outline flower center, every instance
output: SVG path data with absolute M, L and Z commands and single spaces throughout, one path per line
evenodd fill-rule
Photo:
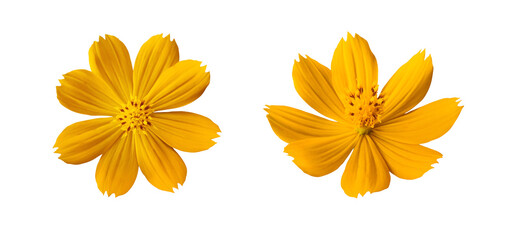
M 135 100 L 131 100 L 130 102 L 120 108 L 116 118 L 120 121 L 122 130 L 128 133 L 132 130 L 140 130 L 145 131 L 146 126 L 151 126 L 150 120 L 151 120 L 150 114 L 154 111 L 149 105 L 146 105 L 144 101 Z
M 384 100 L 382 96 L 377 96 L 378 86 L 376 85 L 370 88 L 366 89 L 362 87 L 357 88 L 354 92 L 349 92 L 344 103 L 346 111 L 346 115 L 351 122 L 356 125 L 356 131 L 361 135 L 368 134 L 375 125 L 375 124 L 380 123 L 381 119 L 382 107 L 384 103 Z

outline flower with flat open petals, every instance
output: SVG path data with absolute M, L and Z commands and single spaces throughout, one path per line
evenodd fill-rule
M 164 38 L 162 34 L 151 37 L 140 49 L 133 68 L 127 48 L 117 37 L 107 35 L 93 43 L 89 51 L 89 59 L 91 70 L 75 70 L 65 74 L 57 89 L 57 98 L 63 106 L 75 112 L 90 115 L 108 116 L 79 122 L 66 127 L 56 140 L 55 147 L 60 159 L 69 164 L 81 164 L 92 160 L 101 155 L 96 172 L 97 186 L 102 193 L 123 195 L 131 188 L 136 178 L 139 168 L 151 184 L 159 189 L 171 192 L 185 181 L 187 172 L 184 162 L 174 149 L 189 152 L 196 152 L 208 149 L 216 143 L 212 139 L 217 137 L 220 130 L 216 124 L 204 116 L 184 111 L 166 112 L 161 111 L 183 106 L 200 97 L 210 82 L 210 75 L 199 61 L 189 60 L 179 61 L 179 53 L 175 40 L 171 41 L 169 35 Z
M 331 120 L 314 115 L 294 108 L 283 106 L 268 106 L 267 117 L 273 130 L 279 138 L 288 143 L 284 151 L 294 158 L 293 162 L 305 173 L 318 177 L 331 173 L 340 167 L 353 150 L 344 171 L 341 181 L 341 186 L 347 195 L 353 197 L 387 189 L 390 182 L 390 172 L 402 179 L 415 179 L 420 177 L 432 167 L 442 155 L 436 151 L 420 145 L 440 137 L 451 128 L 462 110 L 457 98 L 445 98 L 411 111 L 425 96 L 431 83 L 433 69 L 431 56 L 425 57 L 425 51 L 417 53 L 395 73 L 379 94 L 377 82 L 378 76 L 377 62 L 366 40 L 357 35 L 348 34 L 347 40 L 342 39 L 335 50 L 330 69 L 308 57 L 302 57 L 293 65 L 293 79 L 295 88 L 304 101 L 317 111 Z

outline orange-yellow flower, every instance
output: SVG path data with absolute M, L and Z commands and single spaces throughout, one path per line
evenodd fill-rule
M 390 182 L 390 172 L 402 179 L 413 179 L 421 177 L 442 156 L 439 152 L 420 145 L 440 137 L 451 128 L 462 110 L 457 98 L 445 98 L 411 111 L 425 96 L 431 83 L 433 69 L 431 56 L 425 57 L 425 50 L 417 53 L 395 73 L 379 94 L 377 82 L 378 76 L 377 62 L 366 40 L 357 35 L 348 34 L 346 42 L 343 38 L 335 50 L 330 69 L 308 57 L 302 57 L 293 65 L 293 79 L 295 88 L 304 101 L 321 114 L 333 120 L 326 119 L 300 110 L 285 106 L 268 106 L 267 117 L 273 130 L 279 138 L 288 143 L 284 151 L 294 158 L 293 162 L 305 173 L 318 177 L 331 173 L 340 167 L 353 150 L 342 177 L 341 185 L 346 195 L 354 197 L 387 189 Z
M 60 159 L 69 164 L 81 164 L 92 160 L 101 155 L 96 172 L 97 186 L 102 193 L 123 195 L 131 188 L 136 178 L 139 168 L 151 184 L 159 189 L 171 192 L 185 181 L 187 172 L 184 162 L 174 149 L 189 152 L 205 151 L 216 143 L 212 139 L 217 137 L 220 130 L 216 124 L 206 117 L 193 113 L 180 111 L 168 112 L 160 111 L 185 106 L 200 97 L 210 82 L 210 75 L 199 61 L 189 60 L 179 61 L 179 52 L 175 40 L 171 41 L 169 35 L 163 38 L 162 34 L 151 37 L 140 49 L 133 68 L 127 48 L 118 38 L 108 35 L 92 45 L 89 51 L 89 59 L 91 70 L 75 70 L 65 74 L 57 89 L 57 98 L 63 106 L 75 112 L 90 115 L 103 115 L 107 117 L 78 122 L 65 128 L 56 140 L 55 147 Z

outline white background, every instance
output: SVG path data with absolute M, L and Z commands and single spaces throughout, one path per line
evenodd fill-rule
M 253 2 L 185 1 L 181 3 L 145 1 L 140 3 L 91 1 L 81 3 L 41 1 L 3 1 L 0 5 L 1 156 L 0 175 L 0 239 L 327 239 L 513 239 L 514 205 L 513 109 L 512 105 L 514 37 L 512 6 L 506 2 L 484 1 L 441 2 L 431 1 L 419 3 L 385 1 L 281 2 L 257 1 Z M 426 145 L 441 152 L 444 156 L 434 168 L 419 179 L 410 181 L 392 177 L 389 189 L 356 199 L 346 196 L 339 185 L 343 167 L 325 177 L 315 178 L 304 174 L 283 151 L 286 144 L 278 139 L 269 126 L 263 109 L 265 104 L 285 105 L 314 112 L 295 92 L 291 75 L 293 63 L 298 53 L 307 54 L 329 67 L 335 46 L 348 31 L 366 37 L 379 63 L 379 83 L 382 87 L 392 74 L 415 53 L 424 48 L 433 56 L 435 70 L 430 91 L 421 105 L 446 97 L 460 97 L 465 107 L 450 133 Z M 188 176 L 184 186 L 175 193 L 164 192 L 152 187 L 140 172 L 135 184 L 127 194 L 117 198 L 104 196 L 98 191 L 94 177 L 97 160 L 81 165 L 68 165 L 59 160 L 52 147 L 57 136 L 68 125 L 91 117 L 72 112 L 61 106 L 56 98 L 55 87 L 63 74 L 75 69 L 89 69 L 87 51 L 99 35 L 111 34 L 120 38 L 128 47 L 133 61 L 141 45 L 150 37 L 159 33 L 170 34 L 177 41 L 182 59 L 202 60 L 211 72 L 211 84 L 200 99 L 180 109 L 208 116 L 222 128 L 222 135 L 210 150 L 198 153 L 180 153 L 188 168 Z

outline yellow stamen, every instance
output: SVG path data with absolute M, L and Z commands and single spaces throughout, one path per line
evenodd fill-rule
M 371 87 L 366 89 L 362 87 L 358 87 L 354 92 L 349 92 L 344 103 L 346 111 L 347 117 L 356 127 L 356 131 L 361 135 L 368 134 L 375 125 L 375 124 L 380 123 L 381 119 L 382 107 L 384 103 L 384 100 L 382 96 L 377 96 L 378 86 L 375 85 Z
M 145 104 L 144 100 L 142 101 L 136 100 L 132 100 L 120 108 L 118 113 L 116 117 L 120 124 L 121 129 L 127 133 L 134 130 L 146 131 L 146 127 L 151 125 L 150 121 L 151 119 L 150 114 L 154 111 L 150 106 Z

